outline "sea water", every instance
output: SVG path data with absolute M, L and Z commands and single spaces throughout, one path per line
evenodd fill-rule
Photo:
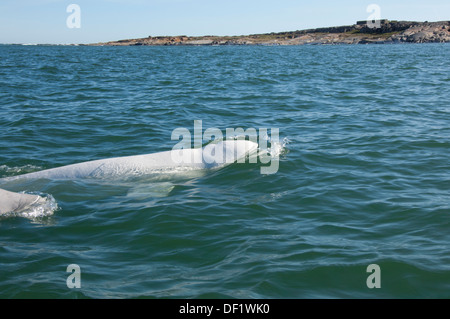
M 195 121 L 202 121 L 203 129 L 217 128 L 225 134 L 227 128 L 279 129 L 279 140 L 269 140 L 269 153 L 279 164 L 276 172 L 262 175 L 260 162 L 235 163 L 224 168 L 196 175 L 164 176 L 120 181 L 105 179 L 0 181 L 0 187 L 12 191 L 40 194 L 52 204 L 20 214 L 0 217 L 0 298 L 449 298 L 450 287 L 450 44 L 403 45 L 159 47 L 0 46 L 0 178 L 97 159 L 170 151 L 178 141 L 170 138 L 177 127 L 193 131 Z M 69 284 L 71 265 L 77 265 L 79 288 Z

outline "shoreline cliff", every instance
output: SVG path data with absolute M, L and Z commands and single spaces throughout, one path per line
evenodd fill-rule
M 96 46 L 133 46 L 146 45 L 150 46 L 185 45 L 195 46 L 204 45 L 303 45 L 307 44 L 311 45 L 330 44 L 364 44 L 375 43 L 379 44 L 390 43 L 441 43 L 450 42 L 450 21 L 428 22 L 378 20 L 373 23 L 378 22 L 378 27 L 370 27 L 366 21 L 359 21 L 353 25 L 322 28 L 293 31 L 273 33 L 258 34 L 235 36 L 152 36 L 145 38 L 129 39 L 99 43 L 89 44 Z

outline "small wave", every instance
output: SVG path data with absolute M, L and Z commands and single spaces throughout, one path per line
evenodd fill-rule
M 287 154 L 288 150 L 286 146 L 290 143 L 290 141 L 286 136 L 281 142 L 279 141 L 275 141 L 271 142 L 271 145 L 268 151 L 272 158 L 281 156 Z
M 273 159 L 277 159 L 281 156 L 286 155 L 288 152 L 287 146 L 290 142 L 290 140 L 286 137 L 285 137 L 280 141 L 277 139 L 275 140 L 270 137 L 266 135 L 262 137 L 267 141 L 267 149 L 264 150 L 260 149 L 261 152 L 265 152 Z
M 33 220 L 37 220 L 45 217 L 52 216 L 59 208 L 57 203 L 53 196 L 49 194 L 45 194 L 33 192 L 34 193 L 26 193 L 32 195 L 37 195 L 41 197 L 41 200 L 36 200 L 35 202 L 21 210 L 7 213 L 1 215 L 2 218 L 13 217 L 22 217 L 27 218 Z M 25 194 L 25 192 L 20 193 Z
M 44 168 L 37 166 L 28 164 L 28 165 L 14 167 L 10 167 L 6 165 L 0 165 L 0 177 L 3 177 L 15 175 L 29 173 L 41 170 Z

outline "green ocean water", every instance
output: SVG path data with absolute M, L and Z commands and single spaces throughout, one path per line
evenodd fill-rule
M 41 194 L 52 204 L 27 214 L 0 217 L 0 298 L 450 298 L 450 44 L 422 44 L 418 45 L 295 46 L 289 47 L 242 46 L 226 47 L 118 47 L 0 46 L 0 187 L 11 191 Z M 170 139 L 174 128 L 187 128 L 194 136 L 194 121 L 201 121 L 203 130 L 219 128 L 226 137 L 226 128 L 254 128 L 262 142 L 269 139 L 270 153 L 279 166 L 275 174 L 261 174 L 264 163 L 236 163 L 219 170 L 204 170 L 199 176 L 179 176 L 112 181 L 107 178 L 64 180 L 49 179 L 8 181 L 7 177 L 91 160 L 168 151 L 179 141 Z M 67 267 L 73 263 L 79 266 L 81 288 L 69 288 Z M 378 264 L 380 288 L 368 288 L 368 265 Z M 279 129 L 279 140 L 271 136 L 272 129 Z

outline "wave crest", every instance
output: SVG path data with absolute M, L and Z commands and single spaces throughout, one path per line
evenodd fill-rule
M 18 175 L 18 174 L 22 174 L 29 173 L 41 170 L 43 169 L 42 167 L 28 164 L 29 165 L 27 165 L 12 167 L 5 165 L 0 165 L 0 177 L 5 176 L 3 177 Z

